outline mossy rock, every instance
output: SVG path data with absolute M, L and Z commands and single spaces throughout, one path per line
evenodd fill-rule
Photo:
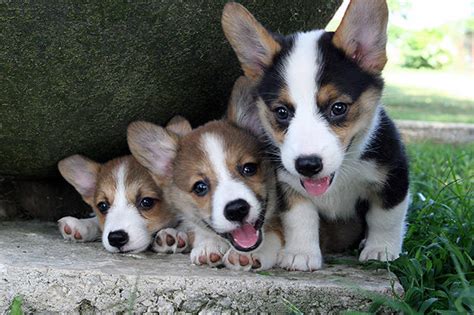
M 80 153 L 102 161 L 127 152 L 125 133 L 127 125 L 132 121 L 140 119 L 162 124 L 176 114 L 185 115 L 196 125 L 222 115 L 232 85 L 240 70 L 235 57 L 221 30 L 220 17 L 225 1 L 210 0 L 196 1 L 92 1 L 77 3 L 72 1 L 0 2 L 0 174 L 24 178 L 36 178 L 57 176 L 56 165 L 57 161 L 71 154 Z M 284 33 L 323 27 L 327 23 L 341 1 L 337 0 L 271 1 L 241 1 L 262 22 L 272 30 Z

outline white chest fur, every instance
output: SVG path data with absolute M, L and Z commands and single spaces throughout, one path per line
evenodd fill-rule
M 278 176 L 279 181 L 289 184 L 295 190 L 300 194 L 308 198 L 316 206 L 317 210 L 328 218 L 334 219 L 339 218 L 343 219 L 351 217 L 355 215 L 355 205 L 358 199 L 371 199 L 373 193 L 384 181 L 386 177 L 386 173 L 383 169 L 379 168 L 375 162 L 349 158 L 345 160 L 337 172 L 329 190 L 323 196 L 315 197 L 308 194 L 302 186 L 300 182 L 300 178 L 292 175 L 285 171 L 279 171 Z

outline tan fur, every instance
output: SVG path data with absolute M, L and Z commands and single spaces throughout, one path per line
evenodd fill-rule
M 263 72 L 263 68 L 271 64 L 273 56 L 281 50 L 281 46 L 273 37 L 254 17 L 246 8 L 239 4 L 234 2 L 230 2 L 225 5 L 222 16 L 222 24 L 225 35 L 236 52 L 245 75 L 253 80 L 259 80 Z
M 265 198 L 266 194 L 264 181 L 268 175 L 269 167 L 266 163 L 261 160 L 260 147 L 256 141 L 249 141 L 250 134 L 224 121 L 213 121 L 196 129 L 191 133 L 179 140 L 179 148 L 174 163 L 174 171 L 173 173 L 174 183 L 181 192 L 179 199 L 184 194 L 188 195 L 187 201 L 192 201 L 201 212 L 200 214 L 205 218 L 209 217 L 212 211 L 211 206 L 212 195 L 215 188 L 218 184 L 217 176 L 207 158 L 206 154 L 201 149 L 202 138 L 207 134 L 213 134 L 223 139 L 226 148 L 227 166 L 229 171 L 233 176 L 246 183 L 248 187 L 254 191 L 256 195 Z M 193 185 L 200 180 L 208 181 L 210 185 L 210 193 L 202 197 L 196 196 L 192 191 Z M 259 164 L 257 174 L 251 177 L 244 177 L 238 172 L 238 167 L 250 162 Z M 183 206 L 183 210 L 191 209 L 192 207 Z M 180 200 L 179 204 L 183 204 L 183 200 Z
M 333 40 L 334 45 L 344 51 L 348 57 L 354 59 L 365 70 L 372 73 L 380 73 L 383 69 L 387 61 L 386 50 L 386 44 L 387 40 L 386 36 L 388 16 L 388 10 L 386 1 L 376 0 L 352 0 L 349 5 L 340 24 L 337 29 L 334 35 Z M 365 33 L 370 32 L 376 35 L 373 39 L 368 40 L 360 35 Z M 361 27 L 365 28 L 362 31 Z
M 371 119 L 373 117 L 376 106 L 373 105 L 380 99 L 380 90 L 372 88 L 363 92 L 356 102 L 349 106 L 349 110 L 346 117 L 346 120 L 342 126 L 332 125 L 331 128 L 338 137 L 345 147 L 347 147 L 354 136 L 363 130 L 365 130 L 370 127 Z
M 170 225 L 175 219 L 175 215 L 170 210 L 168 205 L 163 198 L 163 192 L 153 179 L 147 170 L 142 166 L 131 156 L 120 157 L 109 161 L 103 164 L 100 164 L 81 156 L 73 156 L 60 162 L 59 167 L 61 174 L 82 194 L 83 190 L 78 186 L 77 177 L 79 172 L 87 172 L 95 178 L 92 190 L 94 194 L 90 195 L 89 192 L 82 197 L 93 209 L 99 221 L 100 228 L 103 229 L 107 217 L 99 211 L 97 205 L 101 202 L 106 202 L 112 205 L 116 191 L 116 177 L 117 169 L 123 164 L 127 169 L 125 182 L 127 193 L 127 200 L 138 207 L 139 202 L 142 198 L 147 197 L 157 200 L 154 206 L 150 210 L 139 209 L 141 215 L 147 219 L 147 227 L 149 231 L 154 231 Z

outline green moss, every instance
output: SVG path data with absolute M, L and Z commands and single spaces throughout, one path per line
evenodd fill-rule
M 176 114 L 185 115 L 195 124 L 219 117 L 224 111 L 226 101 L 233 83 L 240 71 L 235 57 L 223 35 L 220 24 L 220 15 L 225 1 L 144 1 L 136 2 L 114 1 L 94 1 L 78 4 L 71 2 L 3 2 L 0 7 L 0 174 L 6 175 L 42 177 L 56 175 L 56 162 L 70 154 L 81 153 L 96 159 L 105 160 L 126 152 L 125 130 L 129 122 L 139 119 L 163 123 Z M 320 28 L 327 23 L 340 1 L 255 1 L 241 1 L 271 30 L 287 33 L 303 29 Z

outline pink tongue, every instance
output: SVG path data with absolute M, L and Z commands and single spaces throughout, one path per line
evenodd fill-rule
M 309 194 L 315 196 L 319 196 L 325 193 L 327 190 L 330 184 L 330 178 L 331 177 L 327 176 L 319 179 L 307 179 L 303 180 L 303 183 L 304 187 Z
M 235 230 L 231 233 L 234 241 L 236 244 L 243 248 L 249 248 L 253 246 L 257 243 L 258 239 L 258 233 L 256 229 L 250 224 L 247 223 Z

